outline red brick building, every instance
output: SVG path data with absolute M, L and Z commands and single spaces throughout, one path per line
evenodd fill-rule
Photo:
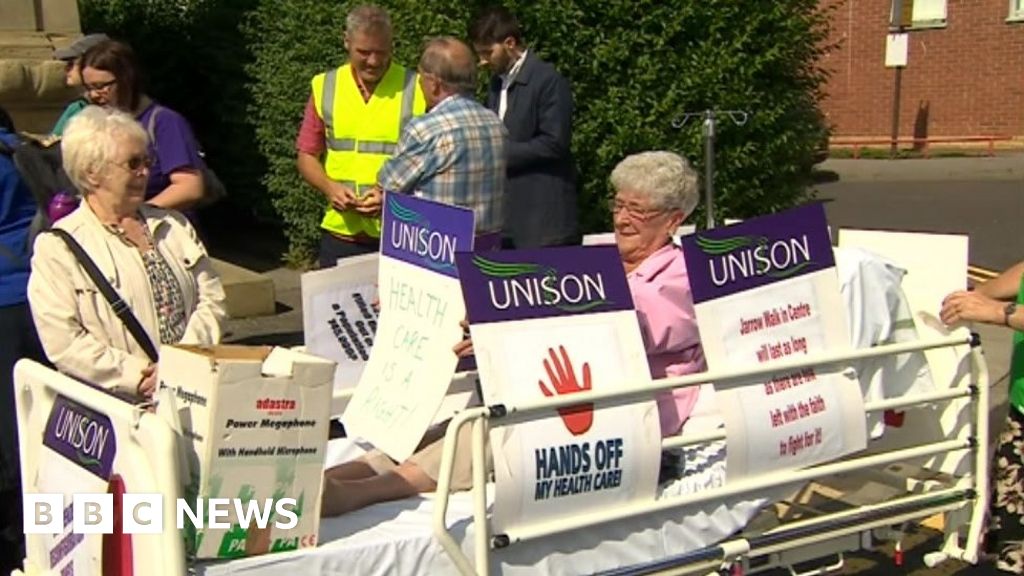
M 903 0 L 907 37 L 907 65 L 902 69 L 899 128 L 899 137 L 961 137 L 1003 135 L 1024 139 L 1024 0 Z M 832 72 L 823 109 L 833 128 L 833 137 L 889 137 L 892 131 L 895 69 L 886 66 L 886 47 L 893 0 L 820 0 L 823 6 L 833 7 L 831 41 L 839 45 L 824 58 L 824 66 Z

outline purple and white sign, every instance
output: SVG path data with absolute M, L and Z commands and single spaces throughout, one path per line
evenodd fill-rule
M 816 355 L 843 352 L 849 348 L 848 329 L 823 208 L 815 204 L 682 238 L 682 242 L 695 303 L 695 313 L 709 370 L 735 370 Z M 782 370 L 746 380 L 723 379 L 715 383 L 715 401 L 724 420 L 728 444 L 727 466 L 730 481 L 782 470 L 799 469 L 863 449 L 865 445 L 865 420 L 859 384 L 834 366 L 818 365 L 798 370 Z
M 385 193 L 384 200 L 381 245 L 382 255 L 456 278 L 455 252 L 471 250 L 474 242 L 474 216 L 472 210 L 396 193 Z
M 110 419 L 106 416 L 62 396 L 57 396 L 50 412 L 44 434 L 43 444 L 104 481 L 109 480 L 116 452 L 116 436 Z
M 811 204 L 766 217 L 682 237 L 681 242 L 687 265 L 695 305 L 704 302 L 777 282 L 784 279 L 794 278 L 834 267 L 834 258 L 824 210 L 822 204 Z
M 459 253 L 456 258 L 477 361 L 482 400 L 487 404 L 498 403 L 513 407 L 551 397 L 622 390 L 650 381 L 651 373 L 624 267 L 615 245 L 550 248 L 535 250 Z M 653 397 L 624 405 L 602 406 L 587 401 L 552 410 L 544 417 L 491 431 L 496 491 L 492 526 L 499 531 L 579 513 L 654 499 L 661 443 L 658 409 Z
M 612 246 L 591 246 L 467 253 L 463 252 L 455 255 L 469 318 L 473 324 L 628 310 L 634 307 L 617 247 Z

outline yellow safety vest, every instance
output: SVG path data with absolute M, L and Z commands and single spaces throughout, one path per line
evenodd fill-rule
M 393 62 L 368 100 L 364 101 L 349 64 L 316 76 L 312 79 L 312 91 L 316 112 L 324 121 L 326 149 L 325 170 L 328 177 L 349 186 L 359 195 L 375 185 L 378 172 L 386 160 L 393 156 L 402 130 L 410 118 L 425 113 L 426 103 L 415 72 Z M 380 238 L 381 222 L 379 217 L 366 216 L 353 211 L 339 211 L 328 206 L 320 228 L 345 236 L 367 235 L 376 238 Z

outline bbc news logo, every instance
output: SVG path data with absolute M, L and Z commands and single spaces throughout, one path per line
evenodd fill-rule
M 64 507 L 64 494 L 26 493 L 23 498 L 23 525 L 25 534 L 60 535 L 70 525 L 74 534 L 113 534 L 115 512 L 113 494 L 105 493 L 73 494 L 71 506 Z M 253 524 L 260 529 L 266 529 L 274 517 L 273 527 L 282 530 L 294 529 L 298 523 L 298 515 L 294 510 L 297 504 L 295 498 L 267 499 L 263 501 L 222 498 L 197 499 L 194 505 L 179 497 L 175 506 L 176 528 L 182 530 L 188 525 L 198 530 L 209 529 L 229 529 L 236 525 L 246 530 Z M 124 534 L 155 534 L 164 532 L 164 496 L 160 494 L 126 493 L 122 497 L 122 526 Z M 236 522 L 227 522 L 233 511 Z

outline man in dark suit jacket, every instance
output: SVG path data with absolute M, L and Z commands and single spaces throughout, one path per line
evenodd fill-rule
M 575 244 L 580 241 L 577 211 L 577 184 L 576 169 L 571 150 L 572 95 L 568 81 L 550 64 L 541 60 L 524 44 L 521 30 L 516 18 L 505 8 L 491 8 L 479 14 L 470 25 L 469 36 L 482 65 L 488 66 L 493 73 L 487 97 L 487 106 L 501 117 L 509 133 L 503 241 L 504 247 L 521 248 Z

